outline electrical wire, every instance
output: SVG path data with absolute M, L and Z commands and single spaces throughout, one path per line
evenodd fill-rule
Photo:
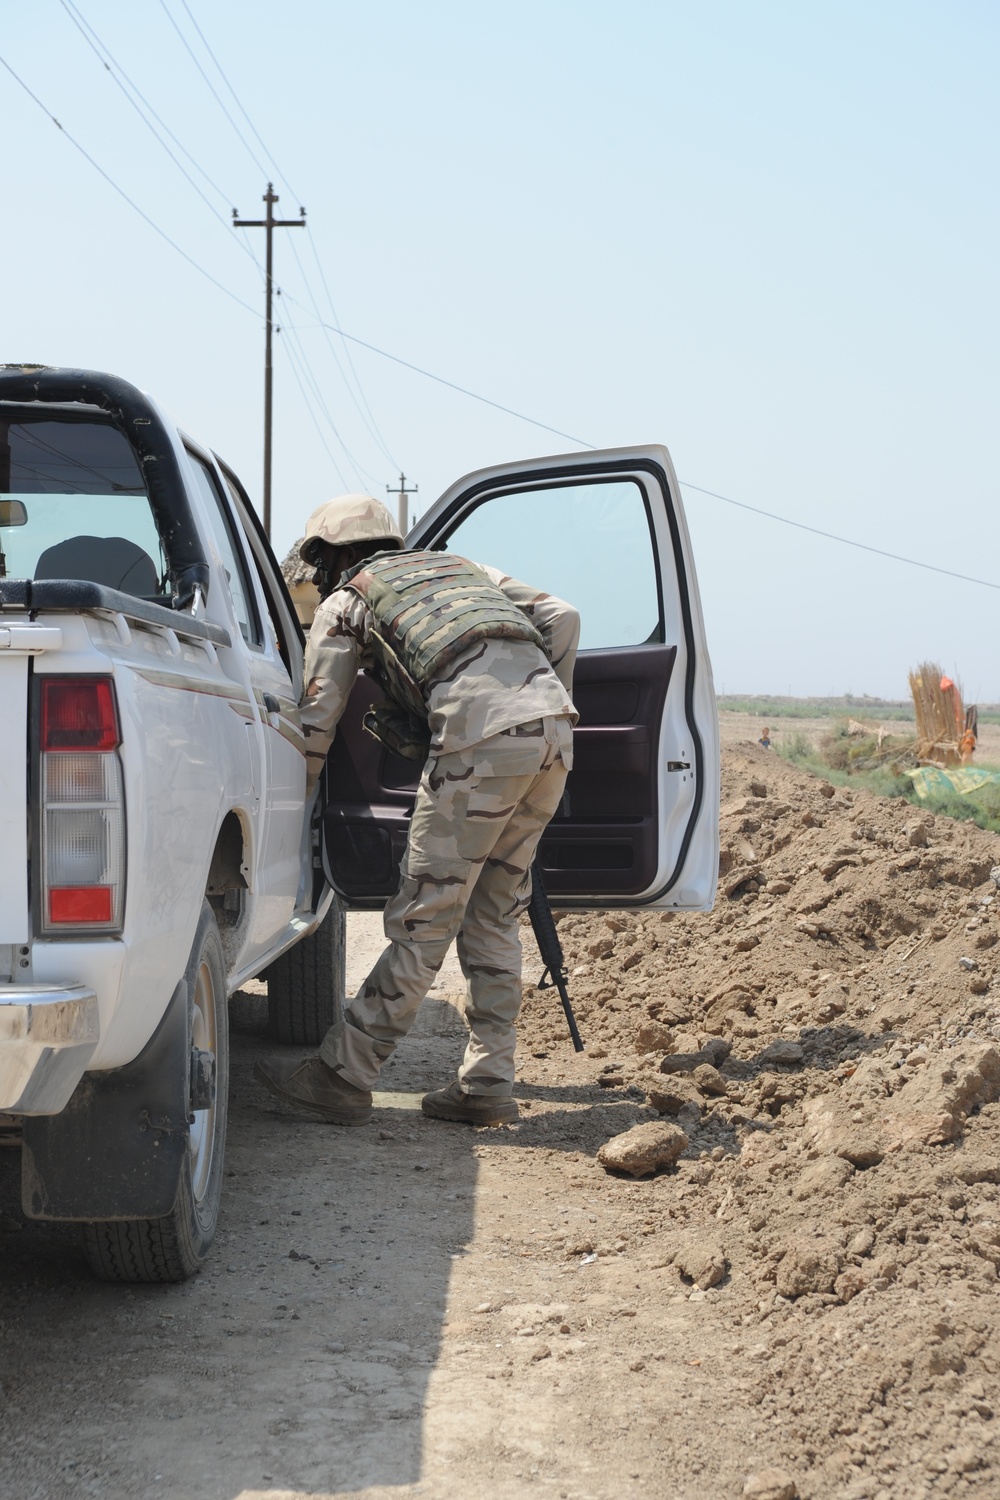
M 128 205 L 136 211 L 146 224 L 203 276 L 245 310 L 259 318 L 259 313 L 208 272 L 159 226 L 114 180 L 70 133 L 6 60 L 0 55 L 0 63 L 75 148 Z M 365 473 L 371 484 L 376 484 L 355 458 L 340 435 L 322 395 L 308 358 L 300 342 L 300 359 L 303 369 L 308 372 L 315 394 L 330 427 L 351 464 L 359 473 Z M 318 422 L 306 396 L 299 370 L 290 354 L 289 360 L 312 419 L 318 428 Z M 342 482 L 348 486 L 324 438 L 323 443 Z
M 329 446 L 311 404 L 301 377 L 293 356 L 291 346 L 287 341 L 279 340 L 279 348 L 283 349 L 288 358 L 288 362 L 300 391 L 302 399 L 316 429 L 318 436 L 344 491 L 349 491 L 351 488 Z
M 114 180 L 70 133 L 2 56 L 0 56 L 0 63 L 24 91 L 60 131 L 67 141 L 77 150 L 108 184 L 144 221 L 149 227 L 191 266 L 231 300 L 258 318 L 260 313 L 232 291 L 197 262 L 150 217 Z
M 838 535 L 740 501 L 686 481 L 678 480 L 682 487 L 756 514 L 776 522 L 809 532 L 829 540 L 902 563 L 976 585 L 1000 590 L 1000 584 L 961 573 Z M 403 359 L 335 326 L 332 331 L 376 354 L 457 392 L 589 450 L 595 450 L 595 445 L 515 410 Z
M 681 479 L 681 487 L 768 519 L 877 556 L 978 586 L 1000 590 L 1000 584 L 948 569 L 857 541 L 732 498 Z M 111 177 L 62 124 L 1 54 L 0 64 L 59 130 L 65 138 L 151 229 L 195 270 L 231 300 L 258 319 L 259 312 L 234 293 L 197 262 L 150 217 Z M 321 325 L 345 339 L 442 386 L 589 450 L 597 446 L 434 373 L 321 319 Z M 319 429 L 293 361 L 289 359 L 311 416 Z M 342 482 L 343 477 L 324 440 L 324 444 Z M 309 312 L 296 298 L 288 296 L 287 300 Z M 327 413 L 332 429 L 334 424 Z
M 292 197 L 301 203 L 301 196 L 295 193 L 247 112 L 200 27 L 186 0 L 179 0 L 182 6 L 219 74 L 233 98 L 243 117 L 271 164 L 278 178 L 282 181 Z
M 321 328 L 332 358 L 356 409 L 369 433 L 382 453 L 395 468 L 399 467 L 388 448 L 372 415 L 349 354 L 348 345 L 343 345 L 364 406 L 360 402 L 345 373 L 330 335 L 329 329 L 324 322 L 312 287 L 306 274 L 293 239 L 291 245 L 293 255 L 310 298 L 317 323 Z M 367 417 L 364 407 L 368 409 Z
M 165 0 L 160 0 L 161 6 L 199 73 L 228 121 L 262 176 L 267 177 L 267 170 L 259 160 L 214 87 L 173 15 L 169 9 Z
M 332 331 L 353 343 L 437 383 L 513 417 L 561 437 L 581 447 L 593 450 L 596 445 L 533 418 L 416 365 L 332 324 L 324 324 Z M 288 299 L 308 314 L 309 310 L 289 294 Z
M 249 244 L 232 233 L 232 225 L 218 210 L 164 140 L 143 110 L 129 92 L 130 87 L 197 169 L 221 197 L 230 201 L 198 165 L 148 103 L 71 0 L 60 0 L 69 18 L 131 106 L 188 183 L 239 249 L 251 259 L 263 276 L 263 269 Z M 116 74 L 121 73 L 128 83 L 128 88 Z
M 346 374 L 333 346 L 328 328 L 323 322 L 316 297 L 293 240 L 291 249 L 318 322 L 322 325 L 328 347 L 354 406 L 380 451 L 395 468 L 399 467 L 383 436 L 369 404 L 346 342 L 342 346 L 357 389 L 357 394 Z M 180 0 L 182 7 L 240 112 L 276 173 L 293 197 L 298 197 L 248 113 L 199 24 L 187 0 Z M 159 1 L 210 91 L 257 167 L 263 172 L 263 168 L 205 73 L 164 0 Z M 339 321 L 314 240 L 310 232 L 310 242 L 334 321 Z M 60 0 L 65 6 L 73 0 Z M 304 351 L 300 349 L 300 357 L 305 360 Z M 260 270 L 259 262 L 253 258 Z
M 373 487 L 377 482 L 358 460 L 347 445 L 338 428 L 329 409 L 301 339 L 299 329 L 293 324 L 282 324 L 282 330 L 294 341 L 299 362 L 308 378 L 315 399 L 333 435 L 343 451 L 346 458 L 354 470 L 356 477 L 363 476 Z
M 345 341 L 344 352 L 357 389 L 356 394 L 341 365 L 329 336 L 329 329 L 323 324 L 317 301 L 293 239 L 291 249 L 317 318 L 323 328 L 327 343 L 335 363 L 361 419 L 382 453 L 394 467 L 399 467 L 388 447 L 369 404 Z M 301 202 L 301 195 L 297 194 L 256 127 L 200 26 L 187 0 L 179 1 L 240 112 L 274 170 L 293 198 Z M 307 233 L 323 286 L 335 323 L 339 321 L 315 242 L 308 224 Z
M 349 345 L 342 340 L 345 355 L 358 389 L 362 401 L 370 417 L 376 436 L 385 455 L 396 469 L 401 467 L 388 449 L 367 399 L 351 355 Z M 339 324 L 340 320 L 337 314 L 315 239 L 311 231 L 311 227 L 307 225 L 307 236 L 333 318 L 334 322 Z
M 231 199 L 209 175 L 187 149 L 157 112 L 82 13 L 72 0 L 60 0 L 64 7 L 71 13 L 70 17 L 79 28 L 84 31 L 85 37 L 91 45 L 96 44 L 101 62 L 114 77 L 113 69 L 120 74 L 128 86 L 195 169 L 224 202 L 231 203 Z
M 832 533 L 796 520 L 770 512 L 696 485 L 680 480 L 682 488 L 717 499 L 730 505 L 830 540 L 892 560 L 966 582 L 993 589 L 1000 589 L 1000 584 L 967 575 L 918 560 Z
M 328 328 L 324 325 L 317 300 L 293 240 L 290 247 L 317 320 L 322 327 L 328 347 L 354 406 L 377 446 L 394 467 L 398 467 L 379 429 L 345 343 L 344 349 L 358 393 L 357 395 L 335 351 Z M 294 197 L 294 190 L 257 129 L 204 34 L 187 0 L 180 0 L 182 7 L 239 110 L 277 175 Z M 259 170 L 265 171 L 207 76 L 164 0 L 159 1 L 207 86 Z M 334 318 L 337 316 L 317 255 L 317 262 Z M 327 412 L 331 427 L 345 452 L 349 453 Z M 299 355 L 304 367 L 312 373 L 304 351 L 300 346 Z M 350 461 L 363 472 L 356 459 Z M 318 396 L 318 387 L 314 379 L 313 383 Z

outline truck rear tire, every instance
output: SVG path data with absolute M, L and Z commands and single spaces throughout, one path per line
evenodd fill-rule
M 283 954 L 260 976 L 267 981 L 270 1032 L 280 1043 L 318 1047 L 326 1032 L 341 1016 L 345 989 L 345 948 L 346 920 L 343 908 L 336 899 L 317 930 Z
M 83 1225 L 85 1254 L 93 1272 L 103 1280 L 143 1283 L 182 1282 L 200 1269 L 214 1241 L 222 1188 L 228 1105 L 229 1053 L 226 972 L 223 949 L 213 910 L 205 901 L 186 974 L 189 1002 L 189 1055 L 211 1053 L 215 1059 L 214 1094 L 207 1107 L 195 1109 L 192 1095 L 194 1068 L 189 1060 L 188 1087 L 190 1130 L 177 1196 L 171 1212 L 161 1218 L 96 1222 Z

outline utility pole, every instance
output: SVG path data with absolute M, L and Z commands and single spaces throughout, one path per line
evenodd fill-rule
M 266 219 L 254 221 L 240 219 L 235 208 L 232 212 L 234 227 L 260 227 L 266 229 L 266 335 L 265 358 L 264 443 L 263 508 L 263 526 L 269 540 L 271 532 L 272 398 L 273 379 L 272 370 L 272 344 L 273 230 L 278 227 L 304 227 L 306 210 L 300 206 L 298 219 L 280 220 L 273 217 L 273 207 L 279 200 L 279 195 L 274 193 L 273 184 L 269 182 L 263 200 L 266 206 Z
M 401 472 L 399 478 L 399 486 L 394 488 L 386 484 L 387 493 L 398 495 L 398 522 L 400 530 L 405 538 L 409 529 L 407 495 L 418 493 L 420 486 L 413 486 L 408 489 L 406 485 L 406 476 Z

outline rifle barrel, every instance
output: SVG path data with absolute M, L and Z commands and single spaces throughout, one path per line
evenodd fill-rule
M 531 923 L 545 969 L 538 988 L 556 987 L 574 1047 L 577 1052 L 582 1052 L 584 1047 L 572 1008 L 567 987 L 564 956 L 541 875 L 536 863 L 532 868 L 532 893 L 528 910 Z M 550 986 L 545 981 L 546 972 L 550 977 Z

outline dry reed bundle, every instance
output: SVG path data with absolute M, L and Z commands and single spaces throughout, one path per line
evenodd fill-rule
M 909 683 L 914 705 L 917 730 L 917 754 L 920 761 L 948 765 L 958 764 L 960 758 L 960 744 L 965 728 L 965 714 L 960 687 L 944 674 L 938 664 L 925 662 L 909 673 Z

